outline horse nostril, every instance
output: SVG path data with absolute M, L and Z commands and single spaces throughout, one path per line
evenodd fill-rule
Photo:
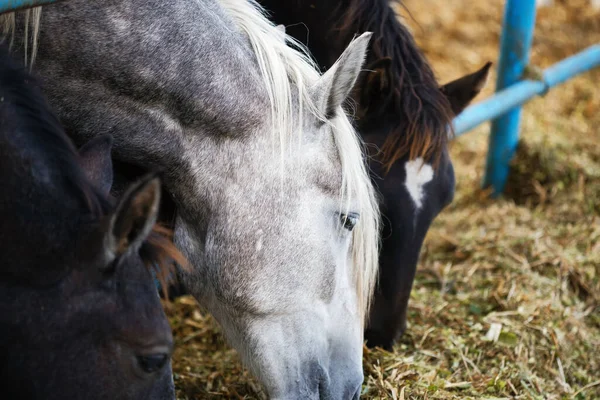
M 354 400 L 359 400 L 360 398 L 361 391 L 362 389 L 362 385 L 360 385 L 351 399 Z
M 169 358 L 168 354 L 164 353 L 154 354 L 141 356 L 137 355 L 137 360 L 140 367 L 144 372 L 149 373 L 153 373 L 163 368 L 167 362 Z

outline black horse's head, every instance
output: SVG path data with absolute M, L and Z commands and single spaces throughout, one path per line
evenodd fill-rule
M 426 95 L 437 92 L 431 83 L 429 91 L 423 91 L 418 103 L 426 112 L 421 112 L 416 106 L 409 112 L 414 102 L 406 102 L 403 93 L 411 90 L 406 83 L 400 91 L 398 71 L 389 58 L 381 58 L 367 67 L 357 88 L 359 99 L 359 129 L 366 142 L 375 145 L 371 160 L 372 178 L 381 194 L 381 209 L 383 217 L 382 245 L 380 255 L 380 277 L 365 335 L 368 345 L 390 349 L 395 341 L 405 330 L 407 306 L 423 241 L 433 220 L 453 200 L 455 185 L 454 171 L 446 143 L 451 134 L 451 118 L 459 114 L 485 86 L 491 63 L 487 64 L 479 70 L 437 88 L 438 95 Z M 446 131 L 436 136 L 427 133 L 437 131 L 427 127 L 439 126 L 446 120 Z M 448 116 L 429 112 L 435 105 L 448 110 Z M 427 150 L 411 154 L 413 145 Z M 428 119 L 428 115 L 433 115 L 435 119 Z
M 160 195 L 160 180 L 152 175 L 131 186 L 114 207 L 107 197 L 112 182 L 111 137 L 102 137 L 86 145 L 78 152 L 63 131 L 58 121 L 49 108 L 37 84 L 25 70 L 11 61 L 5 48 L 0 53 L 0 227 L 0 389 L 7 398 L 38 399 L 172 399 L 174 395 L 170 364 L 173 341 L 169 325 L 158 297 L 151 268 L 165 265 L 178 256 L 171 244 L 154 230 Z

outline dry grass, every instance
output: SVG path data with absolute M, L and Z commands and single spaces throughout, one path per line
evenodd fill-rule
M 534 100 L 525 107 L 522 132 L 523 139 L 505 198 L 491 201 L 479 188 L 485 159 L 488 127 L 484 126 L 452 143 L 452 153 L 459 186 L 454 204 L 437 219 L 428 236 L 411 301 L 408 332 L 392 353 L 365 350 L 365 372 L 364 399 L 452 399 L 456 398 L 583 399 L 600 398 L 600 200 L 600 93 L 598 86 L 600 71 L 594 71 L 551 91 L 545 98 Z M 474 0 L 405 0 L 419 26 L 409 21 L 418 40 L 432 61 L 442 81 L 446 81 L 496 59 L 503 3 Z M 175 363 L 177 392 L 180 399 L 231 398 L 261 398 L 257 385 L 240 365 L 236 353 L 227 347 L 211 318 L 200 313 L 191 298 L 179 299 L 170 313 L 177 340 Z M 600 42 L 600 14 L 593 14 L 583 6 L 587 1 L 572 0 L 540 11 L 532 60 L 543 68 L 595 42 Z M 493 90 L 493 79 L 487 90 L 483 98 Z

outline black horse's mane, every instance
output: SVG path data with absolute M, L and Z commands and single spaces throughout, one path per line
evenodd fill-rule
M 404 7 L 400 0 L 381 0 L 375 1 L 353 0 L 341 1 L 337 13 L 343 21 L 333 28 L 343 36 L 349 36 L 348 41 L 355 32 L 372 31 L 373 35 L 367 63 L 386 58 L 391 59 L 387 75 L 389 92 L 377 94 L 380 98 L 377 109 L 369 110 L 368 117 L 377 119 L 382 113 L 392 111 L 396 116 L 397 126 L 387 137 L 382 149 L 381 160 L 388 170 L 397 160 L 408 154 L 411 159 L 422 157 L 437 164 L 440 156 L 445 148 L 450 137 L 451 124 L 453 116 L 449 102 L 440 90 L 432 69 L 417 45 L 411 33 L 399 21 L 393 6 Z

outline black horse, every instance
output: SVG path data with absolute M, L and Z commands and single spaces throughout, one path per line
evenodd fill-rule
M 49 108 L 37 83 L 25 70 L 10 59 L 7 49 L 1 47 L 0 53 L 0 388 L 4 399 L 175 399 L 170 364 L 173 341 L 170 328 L 157 294 L 151 270 L 156 265 L 162 277 L 173 259 L 183 262 L 172 244 L 154 228 L 160 195 L 160 181 L 154 176 L 149 176 L 132 185 L 114 208 L 107 197 L 113 180 L 110 157 L 111 137 L 100 137 L 84 146 L 78 153 Z
M 423 240 L 433 220 L 453 199 L 455 183 L 453 167 L 446 148 L 451 134 L 451 122 L 484 87 L 491 63 L 478 71 L 440 87 L 429 64 L 417 46 L 411 34 L 399 21 L 388 0 L 258 0 L 271 13 L 273 21 L 286 27 L 286 32 L 308 46 L 321 67 L 326 70 L 333 64 L 354 36 L 366 31 L 374 32 L 368 54 L 367 65 L 356 87 L 354 99 L 357 104 L 356 125 L 368 147 L 381 150 L 370 155 L 371 177 L 382 195 L 381 206 L 384 222 L 380 257 L 379 282 L 365 335 L 368 345 L 389 349 L 406 328 L 407 307 Z

